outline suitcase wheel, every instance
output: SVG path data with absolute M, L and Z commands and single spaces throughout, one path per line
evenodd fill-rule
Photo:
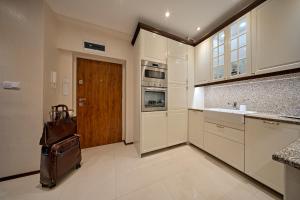
M 78 169 L 82 166 L 81 165 L 79 162 L 78 164 L 76 164 L 75 168 Z
M 56 184 L 54 183 L 48 186 L 50 189 L 56 186 Z
M 49 185 L 45 184 L 41 184 L 42 187 L 45 188 L 50 188 L 50 189 L 56 186 L 56 183 L 53 183 Z

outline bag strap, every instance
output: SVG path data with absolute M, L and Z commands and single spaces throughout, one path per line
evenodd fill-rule
M 45 142 L 44 140 L 45 146 L 49 147 L 48 146 L 47 141 L 47 132 L 46 123 L 44 126 L 44 130 L 43 130 L 45 138 L 44 136 L 44 138 Z

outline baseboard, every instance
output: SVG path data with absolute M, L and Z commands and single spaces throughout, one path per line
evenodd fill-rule
M 130 145 L 134 143 L 132 142 L 126 143 L 126 141 L 124 139 L 123 141 L 125 145 Z
M 5 177 L 1 177 L 0 179 L 0 183 L 1 182 L 14 179 L 23 177 L 32 175 L 40 173 L 40 170 L 35 170 L 37 171 L 33 171 L 20 174 L 13 175 Z

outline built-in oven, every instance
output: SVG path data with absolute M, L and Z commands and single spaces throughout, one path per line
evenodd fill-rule
M 142 86 L 142 112 L 161 111 L 166 111 L 167 109 L 167 88 L 152 87 L 148 87 Z
M 156 87 L 167 87 L 167 65 L 165 64 L 149 61 L 143 60 L 141 62 L 142 69 L 141 72 L 142 84 L 143 86 Z

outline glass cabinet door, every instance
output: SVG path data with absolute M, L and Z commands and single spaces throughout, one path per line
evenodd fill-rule
M 222 31 L 213 36 L 212 41 L 212 57 L 213 75 L 213 79 L 224 79 L 225 77 L 225 67 L 224 62 L 225 64 L 225 58 L 224 54 L 225 50 L 225 33 L 226 32 Z
M 247 17 L 244 17 L 230 25 L 230 57 L 229 72 L 229 76 L 234 76 L 245 75 L 247 72 L 247 46 L 249 42 L 248 39 L 248 29 L 249 23 L 248 25 Z

